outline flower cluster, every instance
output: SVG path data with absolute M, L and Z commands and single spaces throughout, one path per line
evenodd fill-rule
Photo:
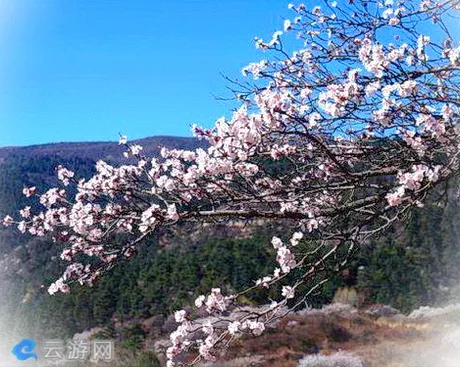
M 408 191 L 414 192 L 420 190 L 420 189 L 425 178 L 429 183 L 433 183 L 438 181 L 440 177 L 440 171 L 442 167 L 438 165 L 433 168 L 430 168 L 424 165 L 413 165 L 411 172 L 398 173 L 399 185 L 393 192 L 388 193 L 386 197 L 390 206 L 396 206 L 402 203 Z
M 279 264 L 283 273 L 288 273 L 291 269 L 295 267 L 296 265 L 295 257 L 288 247 L 284 245 L 282 241 L 277 237 L 273 237 L 272 242 L 273 247 L 277 250 L 277 255 L 276 260 Z
M 62 182 L 64 186 L 68 186 L 70 182 L 70 181 L 74 176 L 74 172 L 71 171 L 65 168 L 61 165 L 60 164 L 57 168 L 57 172 L 58 178 Z

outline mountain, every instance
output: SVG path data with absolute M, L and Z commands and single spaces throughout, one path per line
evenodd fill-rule
M 58 165 L 62 165 L 74 171 L 78 177 L 90 177 L 94 172 L 95 162 L 100 159 L 115 165 L 133 162 L 122 155 L 126 147 L 119 146 L 117 142 L 78 142 L 76 143 L 56 143 L 19 147 L 6 147 L 0 148 L 0 217 L 16 212 L 30 203 L 21 193 L 24 186 L 35 186 L 42 192 L 49 188 L 58 185 L 55 169 Z M 195 138 L 156 136 L 128 142 L 132 144 L 139 144 L 144 147 L 142 153 L 148 157 L 158 156 L 162 147 L 166 147 L 174 149 L 178 148 L 191 150 L 200 147 L 205 147 L 206 143 Z
M 55 143 L 36 145 L 21 147 L 0 147 L 0 164 L 5 164 L 19 157 L 47 157 L 58 156 L 64 159 L 68 159 L 76 157 L 96 161 L 100 159 L 113 162 L 119 162 L 124 158 L 122 154 L 124 148 L 119 146 L 117 142 L 70 142 L 66 143 Z M 138 144 L 144 147 L 143 154 L 150 156 L 155 156 L 159 154 L 161 147 L 178 148 L 190 150 L 200 146 L 204 146 L 204 143 L 194 138 L 184 137 L 160 136 L 156 136 L 130 141 L 129 144 Z
M 10 346 L 26 336 L 39 340 L 43 338 L 67 338 L 78 332 L 95 327 L 104 327 L 137 356 L 150 340 L 135 324 L 165 319 L 175 310 L 187 305 L 199 294 L 207 293 L 211 287 L 221 286 L 226 293 L 232 293 L 252 284 L 257 278 L 274 270 L 274 249 L 269 246 L 271 235 L 281 232 L 265 223 L 258 228 L 244 233 L 229 233 L 228 226 L 216 227 L 212 231 L 193 226 L 193 232 L 186 228 L 182 235 L 168 239 L 169 247 L 162 247 L 162 237 L 157 236 L 147 240 L 133 260 L 118 265 L 93 288 L 77 288 L 68 295 L 47 295 L 46 286 L 59 277 L 66 264 L 58 258 L 62 245 L 56 244 L 45 238 L 33 238 L 19 233 L 17 229 L 0 229 L 0 358 L 2 353 L 1 341 L 9 341 L 4 350 L 9 354 Z M 448 204 L 441 206 L 430 200 L 424 208 L 414 210 L 406 226 L 399 225 L 379 238 L 365 244 L 347 266 L 347 273 L 354 276 L 337 275 L 316 295 L 309 300 L 310 305 L 320 306 L 331 302 L 339 288 L 354 288 L 362 297 L 363 304 L 376 302 L 390 304 L 405 312 L 421 306 L 435 303 L 455 295 L 460 296 L 459 280 L 460 244 L 460 199 L 450 195 Z M 15 213 L 30 202 L 22 194 L 22 187 L 35 185 L 41 191 L 56 185 L 55 167 L 61 164 L 76 172 L 79 177 L 88 177 L 93 174 L 96 160 L 103 159 L 113 164 L 129 163 L 121 153 L 125 150 L 116 142 L 84 142 L 80 143 L 60 143 L 22 147 L 0 147 L 0 217 Z M 147 156 L 157 156 L 161 147 L 191 149 L 204 146 L 204 142 L 191 138 L 165 137 L 152 137 L 130 142 L 142 145 Z M 280 291 L 252 295 L 246 302 L 250 304 L 258 304 L 269 297 L 276 298 Z M 125 326 L 124 321 L 135 323 L 132 327 Z

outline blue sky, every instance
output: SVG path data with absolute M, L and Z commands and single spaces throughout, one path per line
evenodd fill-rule
M 241 68 L 250 62 L 260 60 L 264 56 L 254 48 L 253 36 L 269 38 L 274 31 L 281 28 L 283 19 L 291 15 L 287 7 L 288 1 L 274 0 L 70 0 L 0 0 L 0 146 L 37 144 L 46 142 L 116 140 L 120 131 L 132 139 L 155 135 L 190 135 L 189 124 L 196 123 L 209 126 L 220 116 L 229 114 L 232 104 L 214 100 L 214 95 L 229 96 L 220 73 L 239 78 Z
M 279 0 L 0 0 L 0 146 L 40 144 L 51 142 L 117 140 L 119 131 L 134 139 L 157 135 L 190 136 L 190 124 L 211 126 L 216 119 L 224 115 L 228 116 L 234 104 L 216 100 L 215 96 L 230 97 L 226 82 L 220 74 L 241 78 L 241 68 L 267 56 L 254 48 L 254 36 L 270 39 L 273 32 L 282 28 L 283 20 L 294 15 L 286 8 L 289 1 Z M 448 23 L 459 40 L 458 21 L 450 19 Z M 423 30 L 435 37 L 435 33 L 423 26 Z M 316 1 L 309 0 L 307 5 L 314 6 Z

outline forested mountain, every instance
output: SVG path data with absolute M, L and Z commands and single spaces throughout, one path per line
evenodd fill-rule
M 22 194 L 22 187 L 27 186 L 36 186 L 38 190 L 45 190 L 50 187 L 58 185 L 55 169 L 60 164 L 76 172 L 79 178 L 88 178 L 94 171 L 95 162 L 101 159 L 111 164 L 121 164 L 129 162 L 123 155 L 124 148 L 119 146 L 117 142 L 82 142 L 80 143 L 58 143 L 19 147 L 6 147 L 0 148 L 0 191 L 1 195 L 0 206 L 0 217 L 12 213 L 30 203 Z M 161 147 L 192 149 L 204 146 L 204 142 L 193 138 L 158 136 L 132 141 L 131 144 L 140 144 L 143 148 L 142 153 L 148 156 L 158 156 Z
M 254 280 L 273 269 L 275 252 L 268 246 L 274 225 L 263 223 L 249 228 L 218 227 L 213 230 L 205 228 L 184 228 L 180 235 L 161 234 L 147 241 L 134 259 L 115 268 L 93 288 L 77 289 L 69 295 L 47 295 L 46 290 L 49 283 L 60 275 L 65 265 L 59 258 L 61 246 L 46 239 L 33 239 L 23 235 L 14 229 L 0 230 L 0 280 L 2 332 L 21 338 L 25 331 L 33 338 L 64 338 L 92 327 L 103 326 L 113 333 L 116 323 L 125 320 L 140 321 L 156 316 L 166 316 L 216 285 L 222 285 L 230 292 L 253 284 Z M 330 302 L 339 286 L 350 286 L 357 290 L 363 305 L 375 302 L 390 304 L 404 311 L 445 300 L 458 292 L 460 252 L 460 204 L 454 189 L 443 205 L 431 200 L 424 208 L 414 211 L 405 228 L 399 225 L 378 239 L 373 240 L 358 251 L 345 268 L 326 285 L 321 294 L 311 297 L 310 304 L 317 306 Z M 115 143 L 61 143 L 39 146 L 0 149 L 0 216 L 13 213 L 27 204 L 22 192 L 23 186 L 35 185 L 42 190 L 57 184 L 54 169 L 60 163 L 75 171 L 79 177 L 88 177 L 92 173 L 95 160 L 101 158 L 117 163 L 123 162 L 122 149 Z M 194 148 L 202 143 L 186 138 L 155 137 L 139 141 L 147 154 L 157 154 L 160 146 Z M 126 330 L 127 346 L 135 350 L 140 348 L 143 331 Z M 256 303 L 263 299 L 261 294 L 254 294 L 246 303 Z
M 111 162 L 119 162 L 123 159 L 122 150 L 117 142 L 112 142 L 83 142 L 61 143 L 56 143 L 18 147 L 6 147 L 0 148 L 0 163 L 7 163 L 13 159 L 19 157 L 43 157 L 58 156 L 62 159 L 72 159 L 76 157 L 83 159 L 89 159 L 95 161 L 101 159 Z M 201 142 L 195 139 L 187 137 L 157 136 L 132 141 L 131 144 L 140 144 L 143 148 L 143 152 L 147 155 L 154 155 L 158 154 L 160 148 L 164 146 L 171 148 L 193 149 L 202 144 Z

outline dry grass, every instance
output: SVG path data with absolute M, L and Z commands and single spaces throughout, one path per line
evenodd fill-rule
M 439 330 L 425 321 L 415 321 L 403 316 L 386 317 L 374 318 L 362 312 L 341 310 L 336 311 L 332 307 L 329 312 L 318 313 L 314 311 L 295 314 L 287 317 L 281 321 L 276 329 L 271 329 L 260 337 L 249 337 L 241 338 L 233 344 L 221 359 L 222 364 L 230 366 L 237 366 L 241 362 L 239 357 L 258 356 L 257 362 L 246 365 L 269 366 L 297 366 L 302 358 L 307 355 L 319 354 L 329 356 L 338 352 L 351 353 L 362 361 L 364 366 L 396 366 L 419 365 L 449 365 L 449 360 L 433 359 L 437 352 L 430 353 L 436 341 L 440 341 Z

